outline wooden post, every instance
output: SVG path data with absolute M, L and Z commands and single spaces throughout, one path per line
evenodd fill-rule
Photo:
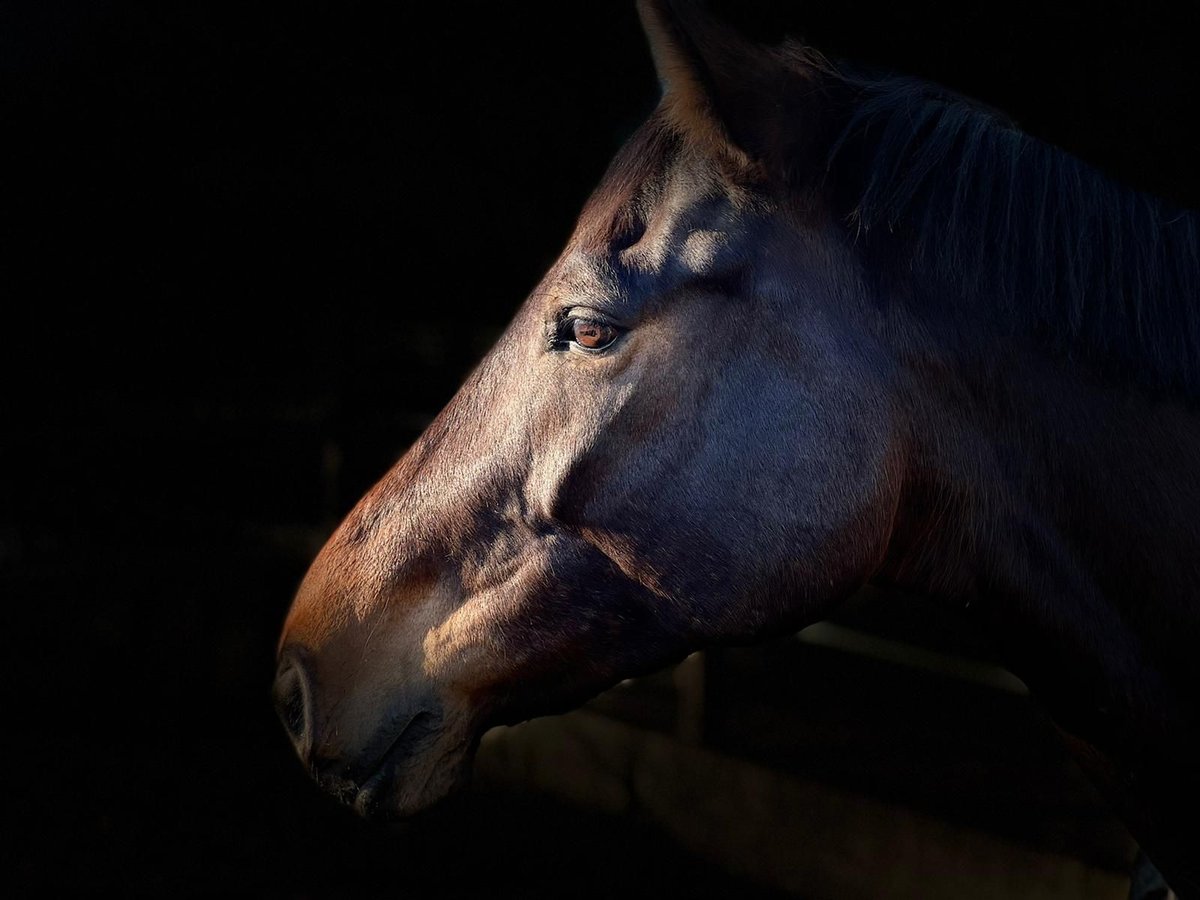
M 704 730 L 705 695 L 705 657 L 703 652 L 695 652 L 682 661 L 674 670 L 673 679 L 677 694 L 677 714 L 676 725 L 677 737 L 683 744 L 698 745 L 703 742 Z

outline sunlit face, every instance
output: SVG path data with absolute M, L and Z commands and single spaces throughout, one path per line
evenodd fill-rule
M 881 554 L 889 503 L 887 422 L 872 344 L 854 322 L 854 270 L 818 222 L 807 222 L 752 185 L 731 180 L 721 166 L 652 119 L 630 143 L 585 210 L 571 243 L 458 394 L 392 471 L 356 506 L 316 559 L 295 600 L 281 639 L 280 705 L 299 752 L 325 786 L 364 813 L 405 814 L 426 807 L 461 783 L 479 735 L 491 724 L 567 709 L 622 678 L 650 671 L 713 641 L 749 638 L 789 627 L 856 586 Z

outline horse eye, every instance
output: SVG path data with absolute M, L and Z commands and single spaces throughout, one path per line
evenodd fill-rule
M 606 348 L 614 342 L 619 334 L 618 330 L 613 326 L 593 320 L 581 318 L 576 318 L 568 321 L 570 332 L 570 340 L 587 350 L 600 350 Z

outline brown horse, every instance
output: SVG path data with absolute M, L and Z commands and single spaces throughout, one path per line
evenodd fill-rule
M 1200 271 L 1196 216 L 1123 188 L 988 110 L 925 82 L 855 73 L 795 44 L 758 47 L 689 5 L 647 0 L 639 7 L 664 89 L 661 104 L 621 151 L 584 209 L 568 245 L 495 346 L 416 444 L 356 506 L 312 564 L 282 630 L 276 700 L 300 757 L 320 783 L 365 815 L 408 815 L 434 804 L 462 783 L 484 729 L 570 708 L 624 678 L 654 670 L 708 645 L 759 640 L 815 622 L 866 582 L 895 584 L 977 610 L 1015 671 L 1054 715 L 1072 749 L 1182 896 L 1200 897 L 1200 518 Z

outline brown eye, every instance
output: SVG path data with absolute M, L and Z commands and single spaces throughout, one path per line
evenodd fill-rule
M 616 340 L 618 333 L 616 328 L 607 324 L 587 319 L 574 319 L 570 321 L 571 335 L 571 340 L 583 348 L 591 350 L 600 350 L 610 345 Z

